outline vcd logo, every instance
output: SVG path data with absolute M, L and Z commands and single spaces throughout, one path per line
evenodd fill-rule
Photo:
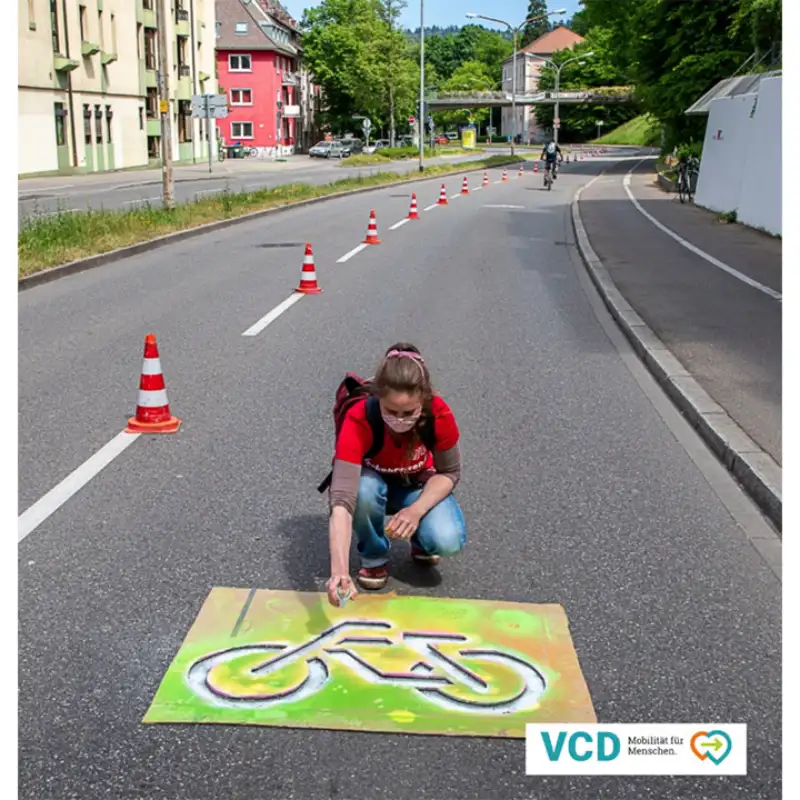
M 595 758 L 600 762 L 607 762 L 616 759 L 621 751 L 621 745 L 619 737 L 613 733 L 602 731 L 597 734 L 596 738 L 587 731 L 578 730 L 570 733 L 562 731 L 555 735 L 545 731 L 540 731 L 542 742 L 547 756 L 551 762 L 558 762 L 563 756 L 577 762 L 584 762 Z

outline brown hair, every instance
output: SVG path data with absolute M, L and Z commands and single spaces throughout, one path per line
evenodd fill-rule
M 390 391 L 421 395 L 422 403 L 422 414 L 414 429 L 409 442 L 409 452 L 413 451 L 420 440 L 418 429 L 432 413 L 431 405 L 434 393 L 429 371 L 417 347 L 410 343 L 400 342 L 389 347 L 383 357 L 375 373 L 372 383 L 375 393 L 379 396 L 384 396 Z M 415 357 L 402 354 L 413 354 Z

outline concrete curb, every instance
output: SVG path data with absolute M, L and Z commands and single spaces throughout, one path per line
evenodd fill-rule
M 139 243 L 43 270 L 18 280 L 18 291 L 25 290 L 132 256 L 249 221 L 273 214 L 340 198 L 367 193 L 406 184 L 436 179 L 463 172 L 475 172 L 499 167 L 459 167 L 459 169 L 453 169 L 451 173 L 428 176 L 416 174 L 413 178 L 404 178 L 375 186 L 359 188 L 294 202 L 273 208 L 260 210 L 229 219 L 214 222 L 161 236 Z M 509 163 L 516 163 L 519 159 L 509 157 Z
M 585 186 L 576 192 L 571 204 L 572 220 L 579 251 L 589 274 L 611 314 L 625 334 L 639 356 L 668 395 L 717 456 L 774 524 L 778 531 L 782 533 L 782 469 L 773 458 L 755 443 L 746 433 L 706 392 L 668 348 L 632 308 L 619 291 L 610 275 L 591 246 L 580 215 L 579 200 Z

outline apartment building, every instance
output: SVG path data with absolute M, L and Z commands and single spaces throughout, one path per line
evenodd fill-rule
M 552 59 L 553 54 L 560 50 L 573 47 L 577 44 L 584 41 L 583 37 L 566 27 L 561 25 L 539 37 L 517 53 L 516 64 L 517 68 L 516 85 L 518 94 L 537 92 L 541 71 Z M 541 143 L 546 137 L 546 133 L 536 121 L 535 106 L 518 105 L 516 110 L 517 114 L 516 129 L 513 123 L 512 107 L 503 107 L 501 118 L 501 130 L 503 135 L 512 136 L 514 128 L 523 143 Z M 503 90 L 510 93 L 512 89 L 513 67 L 513 57 L 503 61 Z
M 207 158 L 207 134 L 203 122 L 190 118 L 191 95 L 216 91 L 214 51 L 215 43 L 214 0 L 19 0 L 18 130 L 20 175 L 107 171 L 160 163 L 161 149 L 158 30 L 165 25 L 169 44 L 165 65 L 170 78 L 169 107 L 172 123 L 172 158 L 178 163 L 190 163 Z
M 314 111 L 319 108 L 320 93 L 302 67 L 302 46 L 297 24 L 278 0 L 216 0 L 217 38 L 216 42 L 219 91 L 228 97 L 229 116 L 216 122 L 221 138 L 226 144 L 238 142 L 264 156 L 274 155 L 283 156 L 308 149 L 314 143 Z

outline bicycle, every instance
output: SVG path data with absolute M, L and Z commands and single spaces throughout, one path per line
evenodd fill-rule
M 552 168 L 549 163 L 545 165 L 544 176 L 544 184 L 547 190 L 550 191 L 554 180 L 555 179 L 552 172 Z
M 470 639 L 460 634 L 404 631 L 393 639 L 384 634 L 392 633 L 393 624 L 385 621 L 352 619 L 335 624 L 307 642 L 293 647 L 276 643 L 260 643 L 237 646 L 203 656 L 192 663 L 185 674 L 186 683 L 195 694 L 210 704 L 220 707 L 256 710 L 304 700 L 324 689 L 331 677 L 330 663 L 347 668 L 368 684 L 401 687 L 415 691 L 432 704 L 449 711 L 500 714 L 513 714 L 534 709 L 546 688 L 545 678 L 537 668 L 515 654 L 489 647 L 457 649 L 456 657 L 443 653 L 440 648 L 466 644 Z M 369 646 L 374 660 L 375 649 L 406 648 L 414 653 L 409 662 L 413 664 L 407 671 L 383 671 L 356 651 L 357 646 Z M 482 671 L 492 676 L 490 683 L 461 661 L 481 664 Z
M 683 162 L 678 166 L 677 189 L 680 201 L 683 205 L 685 197 L 691 203 L 693 201 L 699 174 L 697 167 L 697 160 L 691 157 L 687 162 Z

